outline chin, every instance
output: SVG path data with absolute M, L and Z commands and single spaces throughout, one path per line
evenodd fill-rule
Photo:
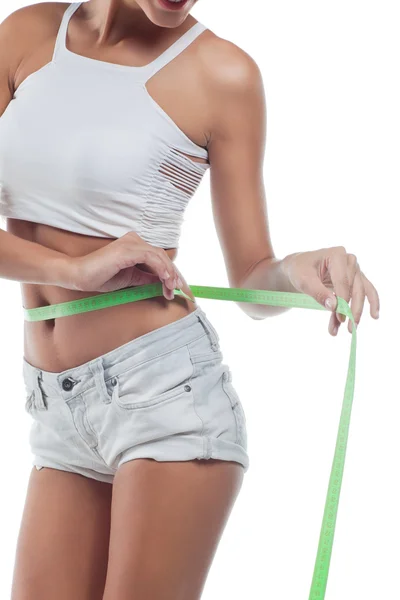
M 184 22 L 195 2 L 194 0 L 184 0 L 181 2 L 164 4 L 164 2 L 168 2 L 168 0 L 136 0 L 149 19 L 156 25 L 161 27 L 172 28 L 179 26 L 180 24 Z

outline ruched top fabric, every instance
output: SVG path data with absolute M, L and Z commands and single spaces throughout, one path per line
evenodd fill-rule
M 185 155 L 209 160 L 207 150 L 193 142 L 147 92 L 146 81 L 187 47 L 206 28 L 199 21 L 157 58 L 145 66 L 135 67 L 109 63 L 76 54 L 67 49 L 66 41 L 69 19 L 83 2 L 69 4 L 63 16 L 51 61 L 28 77 L 21 83 L 0 119 L 0 215 L 49 225 L 70 231 L 93 236 L 118 238 L 129 231 L 136 231 L 147 243 L 164 248 L 177 248 L 186 207 L 209 166 L 208 162 L 197 162 Z

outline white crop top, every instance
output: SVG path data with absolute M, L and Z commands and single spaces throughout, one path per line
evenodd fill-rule
M 69 20 L 82 2 L 74 2 L 65 10 L 58 33 L 52 60 L 23 81 L 0 119 L 0 215 L 36 222 L 87 235 L 118 238 L 129 231 L 136 231 L 147 243 L 164 248 L 178 248 L 181 227 L 188 202 L 195 192 L 210 163 L 196 162 L 183 154 L 208 160 L 207 150 L 191 141 L 148 93 L 146 83 L 153 75 L 181 52 L 206 28 L 199 21 L 157 58 L 145 66 L 135 67 L 109 63 L 76 54 L 66 48 L 66 39 Z

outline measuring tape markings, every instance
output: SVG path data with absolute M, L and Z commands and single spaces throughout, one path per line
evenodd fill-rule
M 354 318 L 349 305 L 343 298 L 337 297 L 338 304 L 335 312 L 342 314 L 350 319 L 353 326 L 349 361 L 343 400 L 334 454 L 329 481 L 312 581 L 308 600 L 324 600 L 327 585 L 341 488 L 344 470 L 355 384 L 356 350 L 357 336 Z M 62 317 L 158 296 L 163 295 L 162 282 L 147 285 L 131 287 L 78 300 L 31 309 L 23 308 L 26 321 L 37 321 Z M 294 307 L 327 311 L 327 309 L 310 296 L 304 294 L 264 290 L 202 286 L 189 286 L 194 297 L 252 303 L 290 308 Z M 175 295 L 180 295 L 193 302 L 192 298 L 179 289 L 174 289 Z

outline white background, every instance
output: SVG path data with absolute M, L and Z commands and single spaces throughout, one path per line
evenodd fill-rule
M 263 74 L 268 106 L 268 129 L 265 174 L 271 232 L 276 255 L 280 258 L 291 252 L 339 245 L 356 254 L 362 269 L 378 288 L 381 298 L 381 317 L 377 323 L 370 317 L 367 303 L 358 333 L 356 390 L 347 459 L 326 600 L 399 598 L 400 531 L 398 333 L 399 274 L 397 270 L 400 136 L 399 39 L 400 8 L 397 1 L 325 0 L 243 2 L 238 0 L 200 0 L 193 14 L 217 34 L 238 44 L 257 61 Z M 256 599 L 291 600 L 308 597 L 344 387 L 351 336 L 343 325 L 336 340 L 328 334 L 328 313 L 296 309 L 277 317 L 256 322 L 247 317 L 235 303 L 200 299 L 200 304 L 219 332 L 225 362 L 231 365 L 234 383 L 246 411 L 251 465 L 219 546 L 203 595 L 204 600 L 252 598 Z M 28 440 L 30 418 L 24 411 L 24 390 L 22 381 L 23 319 L 18 282 L 0 280 L 2 342 L 0 346 L 2 417 L 0 441 L 1 481 L 0 505 L 2 570 L 0 598 L 8 598 L 16 543 L 30 468 Z M 208 175 L 187 210 L 177 264 L 190 285 L 228 285 L 223 259 L 213 224 Z M 25 3 L 3 0 L 0 9 L 0 19 Z

